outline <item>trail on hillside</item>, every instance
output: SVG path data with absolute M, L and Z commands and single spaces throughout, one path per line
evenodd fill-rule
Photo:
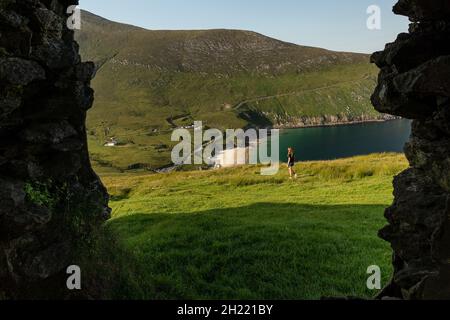
M 369 80 L 369 75 L 359 79 L 340 82 L 335 84 L 319 87 L 286 93 L 277 94 L 275 95 L 263 96 L 247 99 L 240 102 L 233 107 L 234 110 L 237 110 L 247 103 L 258 102 L 267 100 L 280 98 L 288 96 L 299 95 L 312 92 L 338 87 L 345 84 L 358 83 L 363 80 Z M 148 135 L 150 132 L 146 129 L 135 131 L 130 133 L 114 135 L 116 137 L 121 138 L 135 136 Z M 187 114 L 173 116 L 173 117 L 166 118 L 166 122 L 173 128 L 177 127 L 174 121 L 187 116 L 189 116 L 192 114 L 186 113 Z M 164 130 L 159 133 L 170 133 L 170 130 Z M 96 128 L 101 126 L 97 126 Z
M 359 79 L 340 82 L 335 84 L 326 86 L 308 89 L 286 93 L 278 94 L 277 95 L 263 96 L 253 98 L 241 101 L 232 108 L 236 110 L 242 107 L 243 105 L 254 102 L 258 102 L 267 100 L 280 98 L 288 96 L 299 95 L 311 92 L 333 88 L 335 88 L 345 84 L 358 83 L 363 80 L 368 80 L 370 76 L 366 76 L 364 77 Z

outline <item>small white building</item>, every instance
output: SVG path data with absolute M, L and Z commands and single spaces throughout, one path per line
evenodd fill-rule
M 235 148 L 230 150 L 226 149 L 219 153 L 214 157 L 210 159 L 214 164 L 214 168 L 225 168 L 234 167 L 238 165 L 243 165 L 249 163 L 249 154 L 250 150 L 249 146 L 244 148 Z
M 118 145 L 118 141 L 114 138 L 110 138 L 109 141 L 108 141 L 103 145 L 106 147 L 116 147 Z

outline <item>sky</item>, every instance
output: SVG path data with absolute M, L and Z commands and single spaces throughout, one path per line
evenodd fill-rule
M 398 1 L 394 0 L 125 0 L 80 0 L 80 7 L 110 20 L 121 22 L 153 30 L 233 29 L 254 31 L 277 39 L 302 45 L 324 48 L 339 51 L 370 53 L 384 49 L 385 43 L 394 41 L 397 34 L 408 30 L 408 21 L 406 17 L 397 16 L 392 13 L 392 6 Z M 367 10 L 370 5 L 377 5 L 381 10 L 381 30 L 368 30 L 367 25 L 368 16 Z

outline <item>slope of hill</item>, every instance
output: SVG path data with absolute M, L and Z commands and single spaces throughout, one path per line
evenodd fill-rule
M 276 176 L 268 177 L 261 176 L 258 168 L 251 166 L 203 172 L 180 172 L 158 175 L 149 174 L 101 175 L 112 197 L 113 218 L 106 228 L 113 234 L 105 241 L 103 249 L 90 250 L 92 259 L 81 265 L 86 277 L 98 273 L 102 278 L 122 280 L 110 294 L 113 299 L 317 299 L 325 296 L 354 296 L 371 298 L 376 292 L 367 290 L 367 267 L 374 264 L 380 266 L 384 285 L 392 275 L 390 246 L 377 237 L 377 231 L 386 223 L 381 213 L 392 201 L 392 177 L 408 166 L 405 156 L 394 154 L 382 154 L 323 162 L 307 162 L 299 164 L 300 179 L 291 182 L 284 170 Z M 116 239 L 121 246 L 112 249 L 110 238 Z
M 84 60 L 90 60 L 96 63 L 98 70 L 93 86 L 96 92 L 95 107 L 90 111 L 88 122 L 93 157 L 105 165 L 125 169 L 131 164 L 144 164 L 150 167 L 156 167 L 168 163 L 170 146 L 169 135 L 172 127 L 189 125 L 195 120 L 202 120 L 207 126 L 220 128 L 261 127 L 292 127 L 379 119 L 384 117 L 374 111 L 368 99 L 375 85 L 376 69 L 370 65 L 368 55 L 334 52 L 317 48 L 305 47 L 276 40 L 253 32 L 233 30 L 177 31 L 152 31 L 132 26 L 112 22 L 87 12 L 82 12 L 82 28 L 77 37 Z M 118 137 L 127 149 L 129 157 L 125 160 L 119 153 L 123 151 L 102 148 L 103 141 L 110 136 Z

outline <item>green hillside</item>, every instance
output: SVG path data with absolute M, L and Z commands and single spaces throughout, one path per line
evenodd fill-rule
M 323 49 L 300 46 L 275 40 L 253 32 L 233 30 L 178 31 L 153 31 L 112 22 L 83 11 L 81 32 L 76 33 L 83 59 L 94 61 L 99 69 L 92 85 L 96 92 L 94 108 L 90 111 L 88 119 L 89 138 L 93 161 L 102 166 L 122 170 L 138 165 L 150 168 L 156 168 L 168 163 L 170 146 L 169 136 L 173 127 L 189 125 L 195 120 L 202 120 L 207 126 L 216 128 L 265 127 L 287 127 L 377 119 L 381 117 L 370 104 L 369 97 L 374 88 L 377 70 L 369 64 L 368 56 L 360 54 L 331 52 Z M 121 149 L 103 148 L 105 138 L 116 136 L 122 144 Z
M 290 181 L 285 166 L 277 176 L 261 177 L 259 168 L 252 166 L 201 172 L 179 172 L 159 175 L 143 174 L 101 174 L 102 179 L 112 197 L 113 219 L 109 221 L 105 231 L 109 234 L 82 266 L 84 277 L 98 279 L 96 275 L 107 280 L 101 287 L 109 288 L 107 294 L 114 298 L 143 299 L 318 299 L 324 296 L 347 296 L 372 297 L 378 292 L 366 290 L 367 267 L 374 265 L 380 265 L 384 286 L 392 275 L 391 252 L 388 244 L 377 237 L 377 231 L 386 224 L 382 211 L 392 203 L 392 177 L 408 166 L 405 156 L 396 154 L 380 154 L 323 162 L 306 162 L 298 165 L 299 180 Z M 117 247 L 112 246 L 111 238 L 117 240 Z

